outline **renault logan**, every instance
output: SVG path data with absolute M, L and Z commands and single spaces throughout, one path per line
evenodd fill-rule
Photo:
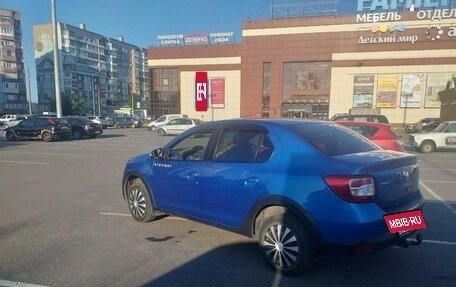
M 399 152 L 383 150 L 357 133 L 334 122 L 293 120 L 257 120 L 237 119 L 204 123 L 186 131 L 163 146 L 148 153 L 133 157 L 126 164 L 123 176 L 122 194 L 134 219 L 141 222 L 147 222 L 158 218 L 161 213 L 180 216 L 258 239 L 264 258 L 274 270 L 287 275 L 297 274 L 309 269 L 322 251 L 331 246 L 346 247 L 356 252 L 371 252 L 394 245 L 420 244 L 422 238 L 418 230 L 425 227 L 421 208 L 423 201 L 419 188 L 419 168 L 416 155 Z

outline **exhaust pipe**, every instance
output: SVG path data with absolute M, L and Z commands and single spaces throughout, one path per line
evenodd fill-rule
M 400 243 L 398 245 L 401 247 L 407 248 L 410 246 L 415 246 L 420 245 L 423 239 L 423 237 L 421 233 L 418 233 L 415 238 L 406 238 L 402 239 Z

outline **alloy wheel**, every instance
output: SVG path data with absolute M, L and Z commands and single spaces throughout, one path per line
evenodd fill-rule
M 144 195 L 140 188 L 133 188 L 129 193 L 128 198 L 130 210 L 132 213 L 136 218 L 143 218 L 145 215 L 147 206 L 146 205 L 146 200 Z
M 300 255 L 300 249 L 299 242 L 292 230 L 285 226 L 281 224 L 277 224 L 269 227 L 265 234 L 263 238 L 263 247 L 267 256 L 272 263 L 281 269 L 285 269 L 293 267 L 299 259 Z

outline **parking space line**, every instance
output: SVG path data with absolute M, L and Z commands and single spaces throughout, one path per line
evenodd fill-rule
M 431 180 L 423 180 L 420 182 L 433 183 L 445 183 L 452 184 L 456 184 L 456 181 L 447 181 Z
M 10 163 L 27 164 L 34 164 L 47 165 L 51 163 L 47 162 L 34 162 L 18 161 L 14 161 L 0 160 L 0 162 L 5 163 Z
M 438 244 L 443 245 L 447 245 L 456 246 L 456 242 L 443 241 L 431 240 L 424 240 L 421 242 L 425 243 Z
M 32 284 L 20 282 L 13 281 L 9 281 L 0 279 L 0 287 L 46 287 L 48 286 Z
M 435 192 L 421 181 L 420 182 L 420 183 L 423 187 L 425 189 L 433 196 L 445 206 L 456 216 L 456 209 L 449 204 L 441 197 Z
M 129 217 L 132 215 L 128 214 L 119 213 L 103 212 L 99 212 L 99 215 L 116 216 Z M 180 220 L 187 221 L 187 219 L 179 217 L 172 216 L 168 216 L 168 217 L 163 218 L 165 219 L 176 220 Z
M 5 153 L 22 154 L 27 154 L 40 155 L 44 155 L 61 156 L 68 156 L 85 157 L 90 156 L 92 155 L 84 154 L 68 154 L 50 153 L 32 152 L 27 152 L 23 151 L 19 152 L 9 151 L 1 151 L 1 153 Z

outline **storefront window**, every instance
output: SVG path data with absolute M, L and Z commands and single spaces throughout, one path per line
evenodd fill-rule
M 282 102 L 282 116 L 294 118 L 315 118 L 322 119 L 327 118 L 329 107 L 329 97 L 331 78 L 331 68 L 329 62 L 296 62 L 292 63 L 284 63 L 284 70 Z
M 179 69 L 163 68 L 158 69 L 152 69 L 151 73 L 152 79 L 152 89 L 151 108 L 152 118 L 157 118 L 160 116 L 165 114 L 176 113 L 176 114 L 180 113 L 180 86 Z
M 267 118 L 269 117 L 270 113 L 270 102 L 271 82 L 271 63 L 269 62 L 265 62 L 267 63 L 263 63 L 263 84 L 262 105 L 262 117 Z

